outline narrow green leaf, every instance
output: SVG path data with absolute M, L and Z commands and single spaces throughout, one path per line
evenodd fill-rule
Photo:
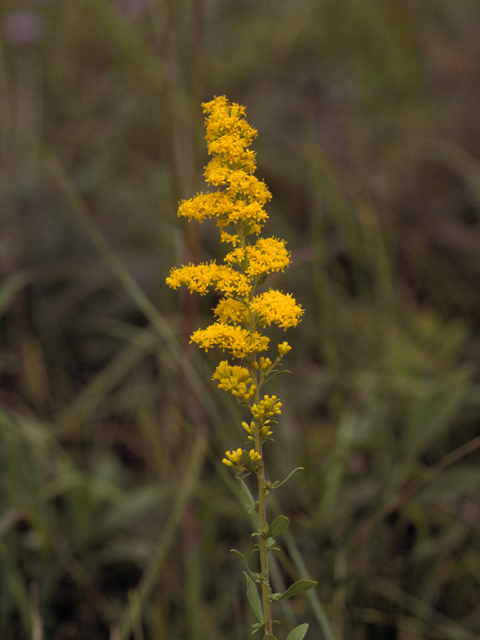
M 274 482 L 273 484 L 273 488 L 276 489 L 278 488 L 288 481 L 296 471 L 303 470 L 305 469 L 302 467 L 297 467 L 283 480 L 279 482 Z
M 265 534 L 265 538 L 272 538 L 280 534 L 284 531 L 289 527 L 289 518 L 285 516 L 281 515 L 276 518 L 269 527 L 267 533 Z
M 296 582 L 283 593 L 278 599 L 283 599 L 291 597 L 302 593 L 307 591 L 316 586 L 317 582 L 315 581 L 302 579 Z
M 287 637 L 287 640 L 302 640 L 307 632 L 308 628 L 308 624 L 307 623 L 303 623 L 291 631 Z
M 258 592 L 255 582 L 252 579 L 248 574 L 244 572 L 247 582 L 247 597 L 252 608 L 257 618 L 262 625 L 264 621 L 263 611 Z
M 239 556 L 247 571 L 251 579 L 254 581 L 255 577 L 253 573 L 249 567 L 248 563 L 246 559 L 243 555 L 242 553 L 235 549 L 231 549 L 231 552 L 233 552 Z
M 255 501 L 250 491 L 244 481 L 240 479 L 241 489 L 242 501 L 243 505 L 248 509 L 246 510 L 250 510 L 255 506 Z
M 292 372 L 288 370 L 279 370 L 265 378 L 263 385 L 268 383 L 272 380 L 279 375 L 284 374 L 289 374 Z
M 277 640 L 274 635 L 269 634 L 265 634 L 263 638 L 263 640 Z

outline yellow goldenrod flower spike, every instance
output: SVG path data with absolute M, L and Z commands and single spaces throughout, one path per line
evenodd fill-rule
M 263 373 L 270 367 L 256 364 L 256 355 L 266 351 L 270 340 L 258 330 L 274 323 L 284 329 L 296 326 L 304 312 L 291 295 L 271 289 L 257 295 L 257 290 L 268 276 L 283 269 L 290 264 L 290 252 L 286 249 L 285 241 L 274 237 L 258 238 L 253 242 L 248 239 L 253 234 L 259 234 L 268 216 L 263 207 L 272 196 L 265 184 L 253 175 L 256 168 L 255 155 L 249 148 L 257 132 L 245 119 L 245 107 L 230 103 L 223 95 L 203 105 L 206 121 L 208 150 L 212 157 L 205 170 L 206 181 L 219 188 L 217 192 L 199 193 L 194 197 L 180 203 L 178 215 L 202 222 L 208 218 L 214 218 L 221 232 L 221 240 L 230 243 L 234 248 L 225 256 L 223 265 L 213 261 L 196 265 L 191 264 L 172 269 L 166 284 L 175 289 L 185 285 L 191 291 L 204 295 L 212 290 L 221 295 L 214 312 L 217 321 L 204 329 L 199 329 L 192 334 L 191 340 L 206 350 L 218 346 L 235 358 L 248 359 L 251 370 L 258 369 Z M 242 401 L 250 400 L 255 391 L 255 385 L 221 381 L 220 386 Z
M 270 438 L 282 405 L 276 396 L 260 395 L 261 387 L 279 371 L 275 368 L 291 349 L 287 341 L 278 344 L 278 353 L 273 362 L 266 354 L 270 340 L 260 330 L 273 324 L 285 329 L 298 325 L 304 312 L 291 294 L 272 289 L 260 291 L 268 277 L 277 272 L 282 272 L 292 261 L 284 240 L 273 237 L 259 237 L 268 217 L 264 207 L 272 196 L 265 183 L 254 175 L 256 168 L 255 152 L 249 148 L 257 132 L 245 119 L 245 107 L 228 101 L 222 96 L 202 105 L 206 116 L 206 141 L 211 158 L 203 172 L 208 184 L 218 188 L 214 192 L 200 193 L 180 203 L 177 215 L 200 222 L 213 218 L 220 232 L 220 241 L 231 245 L 221 265 L 215 261 L 172 268 L 166 283 L 175 290 L 183 285 L 202 296 L 213 291 L 219 298 L 214 310 L 215 321 L 205 328 L 195 330 L 189 339 L 206 350 L 217 346 L 242 362 L 237 366 L 224 359 L 219 363 L 213 376 L 219 388 L 231 394 L 243 408 L 248 408 L 253 419 L 242 423 L 252 447 L 248 453 L 241 449 L 226 451 L 222 463 L 242 474 L 254 473 L 258 483 L 258 499 L 252 505 L 258 516 L 259 532 L 269 531 L 266 516 L 266 500 L 273 485 L 267 480 L 262 451 L 263 443 Z M 259 545 L 262 605 L 265 637 L 273 637 L 272 598 L 269 580 L 268 553 L 273 549 L 267 543 L 267 536 L 260 536 Z
M 255 153 L 248 149 L 257 133 L 255 129 L 248 124 L 245 118 L 245 108 L 239 105 L 229 103 L 223 95 L 203 105 L 204 112 L 208 114 L 206 121 L 208 151 L 212 158 L 206 167 L 204 173 L 207 183 L 223 188 L 215 193 L 198 194 L 193 198 L 180 204 L 179 215 L 202 222 L 207 218 L 215 218 L 222 232 L 222 241 L 230 242 L 235 247 L 239 242 L 238 234 L 222 231 L 227 227 L 243 223 L 247 234 L 254 233 L 258 234 L 268 216 L 262 206 L 272 197 L 265 183 L 253 175 L 256 168 Z

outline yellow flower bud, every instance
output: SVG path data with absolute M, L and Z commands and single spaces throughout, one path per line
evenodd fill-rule
M 239 448 L 235 451 L 225 451 L 226 458 L 222 459 L 222 462 L 228 466 L 238 467 L 242 457 L 243 450 Z
M 281 356 L 283 356 L 287 354 L 291 349 L 290 345 L 286 342 L 284 342 L 278 345 L 278 351 Z
M 252 461 L 254 462 L 260 460 L 261 460 L 261 455 L 253 449 L 251 451 L 250 449 L 249 455 Z

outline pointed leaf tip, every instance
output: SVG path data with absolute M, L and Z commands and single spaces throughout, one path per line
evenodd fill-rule
M 316 581 L 308 580 L 303 579 L 296 582 L 287 589 L 278 599 L 283 599 L 295 596 L 305 592 L 316 586 L 317 582 Z
M 254 577 L 253 573 L 250 568 L 246 559 L 242 553 L 235 549 L 231 549 L 231 552 L 233 552 L 239 556 L 246 569 L 248 574 L 253 581 Z
M 308 625 L 307 623 L 303 623 L 291 631 L 289 635 L 287 636 L 287 640 L 302 640 L 304 637 L 308 629 Z

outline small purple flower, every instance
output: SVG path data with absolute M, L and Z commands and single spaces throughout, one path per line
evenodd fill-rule
M 3 21 L 3 31 L 7 40 L 19 44 L 36 42 L 44 37 L 46 30 L 46 23 L 42 16 L 36 13 L 28 11 L 13 11 L 6 14 Z

